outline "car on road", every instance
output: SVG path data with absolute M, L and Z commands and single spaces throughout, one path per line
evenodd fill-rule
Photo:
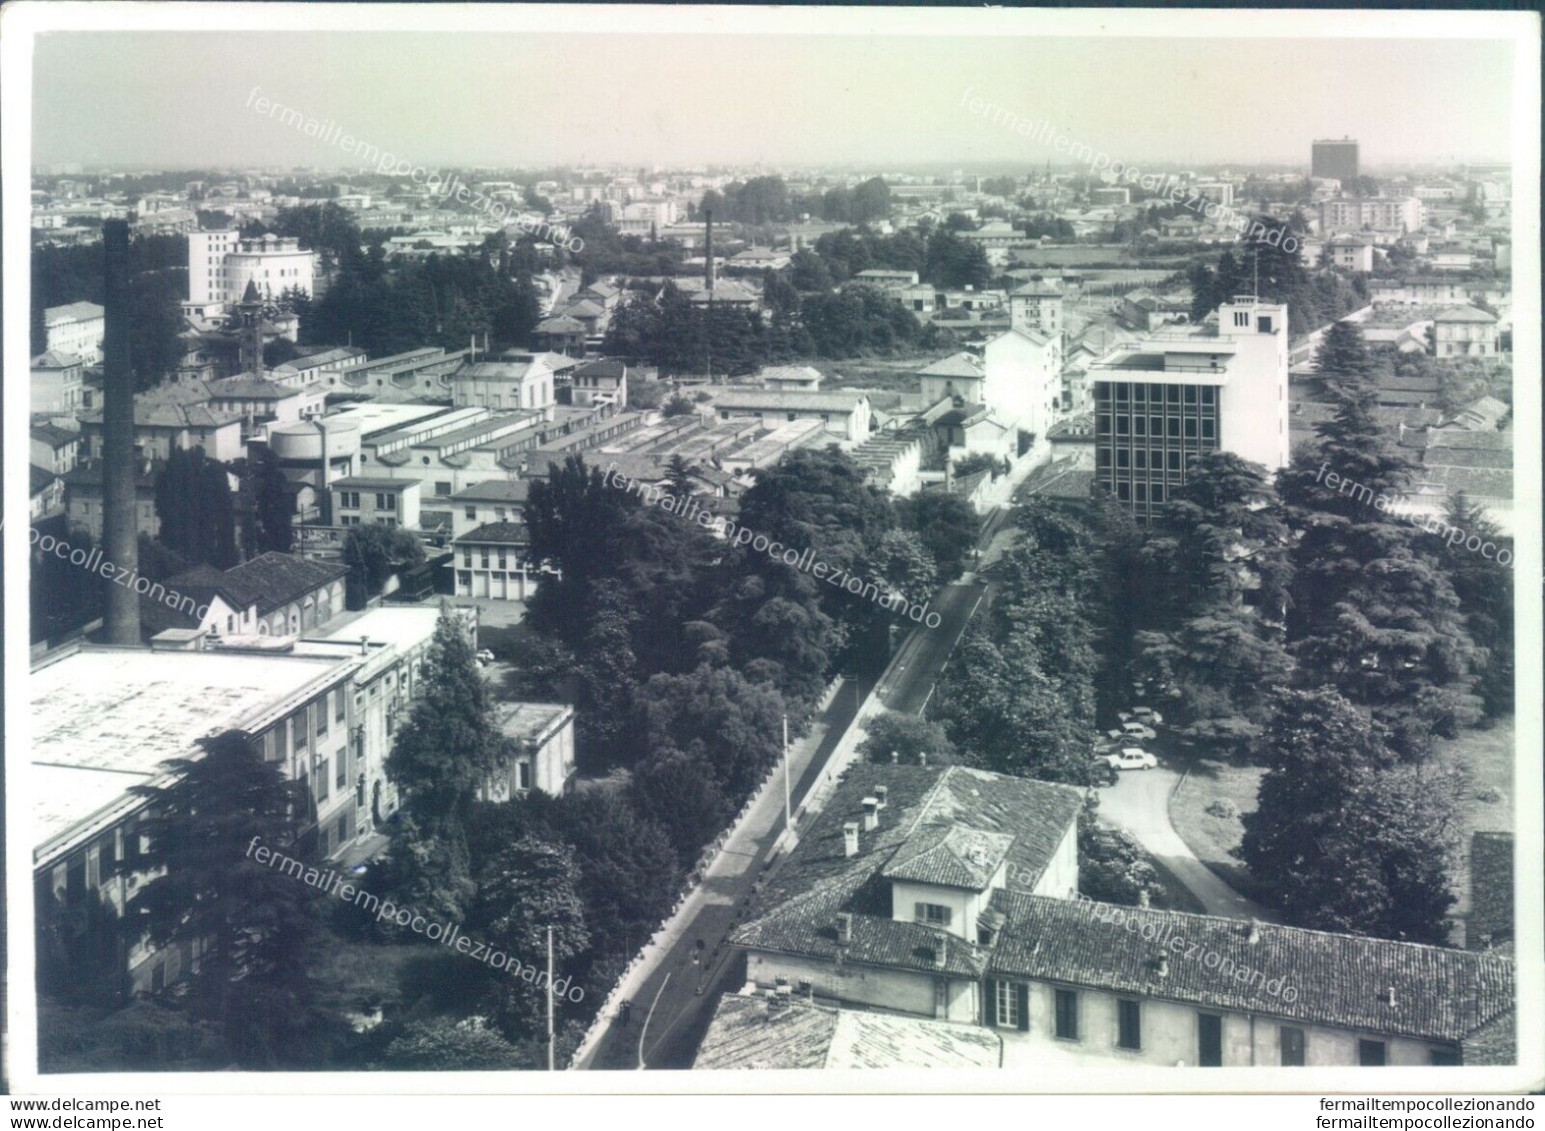
M 1127 739 L 1150 740 L 1156 739 L 1157 735 L 1153 729 L 1136 721 L 1129 721 L 1122 724 L 1121 732 Z
M 1129 747 L 1112 754 L 1106 755 L 1101 758 L 1112 770 L 1150 770 L 1158 765 L 1158 759 L 1152 754 L 1139 748 Z
M 481 649 L 475 653 L 475 658 L 479 664 L 484 665 L 494 662 L 495 656 L 491 650 L 487 649 Z

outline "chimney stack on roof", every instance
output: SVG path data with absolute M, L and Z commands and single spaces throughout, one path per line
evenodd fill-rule
M 844 856 L 849 857 L 857 855 L 859 850 L 859 826 L 857 822 L 850 821 L 845 823 L 843 827 L 844 837 Z
M 948 936 L 941 933 L 937 935 L 933 956 L 933 964 L 935 969 L 944 969 L 947 964 L 948 954 Z
M 875 793 L 878 803 L 878 809 L 883 810 L 886 808 L 888 800 L 888 785 L 881 784 L 876 787 Z
M 851 944 L 852 938 L 852 928 L 853 916 L 851 912 L 838 912 L 836 918 L 837 942 L 839 946 L 847 946 Z
M 862 799 L 863 813 L 863 828 L 867 831 L 874 831 L 878 826 L 878 813 L 879 803 L 876 797 L 870 796 Z
M 919 765 L 926 768 L 927 764 L 927 753 L 920 751 L 918 757 Z

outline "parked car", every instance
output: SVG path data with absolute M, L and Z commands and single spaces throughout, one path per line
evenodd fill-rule
M 1128 739 L 1154 740 L 1157 736 L 1155 731 L 1139 722 L 1132 721 L 1122 724 L 1121 731 Z
M 1164 721 L 1162 715 L 1147 706 L 1136 706 L 1122 716 L 1123 723 L 1130 719 L 1149 726 L 1161 725 Z
M 481 649 L 475 653 L 475 658 L 479 664 L 484 665 L 494 662 L 495 658 L 494 653 L 488 649 Z
M 1105 756 L 1103 760 L 1114 770 L 1148 770 L 1157 766 L 1158 762 L 1154 755 L 1139 748 L 1127 747 L 1116 753 Z

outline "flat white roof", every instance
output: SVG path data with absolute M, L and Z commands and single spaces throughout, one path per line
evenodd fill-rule
M 419 606 L 380 606 L 321 635 L 321 639 L 332 641 L 357 641 L 363 636 L 373 643 L 393 644 L 399 651 L 410 651 L 432 637 L 439 617 L 439 607 Z
M 164 760 L 190 755 L 197 739 L 233 727 L 246 726 L 313 684 L 324 685 L 352 665 L 351 659 L 205 651 L 160 651 L 87 648 L 39 668 L 28 677 L 33 738 L 29 755 L 36 790 L 33 810 L 40 847 L 126 793 L 129 786 L 148 782 L 162 772 Z
M 323 418 L 329 423 L 336 419 L 357 423 L 363 436 L 404 427 L 415 422 L 446 412 L 444 406 L 427 405 L 410 403 L 384 404 L 369 402 L 348 407 Z

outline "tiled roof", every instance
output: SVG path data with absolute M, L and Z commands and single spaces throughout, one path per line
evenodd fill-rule
M 449 497 L 454 502 L 470 501 L 475 502 L 487 501 L 494 502 L 525 502 L 529 496 L 530 484 L 528 480 L 520 479 L 491 479 L 462 489 Z
M 713 395 L 714 407 L 721 408 L 822 411 L 847 413 L 852 412 L 865 395 L 858 392 L 820 392 L 746 389 L 725 391 Z
M 80 301 L 46 309 L 44 313 L 45 326 L 52 326 L 77 321 L 84 321 L 104 318 L 106 308 L 95 303 Z
M 83 361 L 79 356 L 62 351 L 50 350 L 33 357 L 30 363 L 30 367 L 35 369 L 56 368 L 63 368 L 81 365 Z
M 937 361 L 918 371 L 919 375 L 951 378 L 955 377 L 977 379 L 983 378 L 985 371 L 980 358 L 966 351 L 962 351 Z
M 39 424 L 30 426 L 30 440 L 46 444 L 55 450 L 81 441 L 81 436 L 79 432 L 57 426 L 53 424 Z
M 835 916 L 839 910 L 853 913 L 852 941 L 844 956 L 848 962 L 928 971 L 936 969 L 934 953 L 941 932 L 919 923 L 892 920 L 889 885 L 881 872 L 919 834 L 931 845 L 939 829 L 964 828 L 1011 838 L 1006 856 L 1015 882 L 1034 887 L 1083 805 L 1083 793 L 1075 788 L 958 767 L 932 768 L 862 764 L 854 766 L 780 870 L 771 878 L 752 912 L 753 919 L 731 936 L 734 944 L 833 960 L 837 951 Z M 876 830 L 860 830 L 858 854 L 845 856 L 844 824 L 862 818 L 861 802 L 883 784 L 889 793 Z M 946 941 L 945 972 L 978 977 L 987 959 L 984 949 L 952 936 Z
M 1005 834 L 983 832 L 962 826 L 937 825 L 922 829 L 897 851 L 881 874 L 887 879 L 963 888 L 979 892 L 987 888 L 1013 843 L 1014 837 Z
M 836 1010 L 816 1006 L 804 1001 L 773 1002 L 763 997 L 723 996 L 698 1050 L 693 1070 L 766 1069 L 819 1069 L 824 1068 L 839 1016 Z
M 1497 322 L 1496 317 L 1478 308 L 1471 306 L 1449 308 L 1435 315 L 1435 321 L 1442 323 L 1462 323 L 1493 324 Z
M 699 1049 L 693 1069 L 996 1068 L 1001 1060 L 1001 1038 L 984 1027 L 865 1011 L 838 1010 L 795 997 L 779 1002 L 760 996 L 724 995 Z
M 992 903 L 1007 916 L 989 970 L 1006 978 L 1021 977 L 1160 998 L 1223 1010 L 1264 1014 L 1311 1023 L 1441 1041 L 1458 1041 L 1514 1008 L 1514 964 L 1504 956 L 1192 914 L 1109 905 L 1000 891 Z M 1221 974 L 1225 960 L 1233 974 Z
M 577 377 L 593 377 L 613 379 L 618 379 L 626 375 L 626 365 L 622 360 L 615 358 L 603 358 L 586 363 L 573 370 L 573 375 Z
M 167 587 L 182 590 L 197 588 L 214 589 L 233 597 L 241 606 L 256 605 L 259 616 L 289 603 L 347 574 L 349 569 L 342 564 L 322 562 L 270 551 L 221 573 L 204 564 L 167 581 Z
M 207 382 L 206 386 L 211 397 L 217 399 L 265 400 L 281 400 L 300 395 L 297 390 L 251 374 L 244 374 Z
M 36 496 L 42 492 L 51 488 L 59 480 L 59 476 L 53 472 L 34 464 L 29 464 L 29 488 L 31 496 Z
M 1452 466 L 1425 466 L 1421 476 L 1423 482 L 1441 483 L 1452 493 L 1463 492 L 1471 497 L 1513 498 L 1513 480 L 1511 469 L 1498 469 Z
M 421 485 L 421 481 L 416 479 L 356 476 L 350 476 L 330 481 L 328 489 L 357 489 L 379 491 L 404 491 Z
M 546 334 L 559 333 L 582 333 L 586 330 L 583 324 L 571 317 L 561 316 L 544 320 L 535 327 L 534 332 Z
M 1428 448 L 1465 449 L 1479 449 L 1511 452 L 1513 445 L 1512 432 L 1481 431 L 1453 428 L 1433 428 L 1426 433 Z
M 1514 837 L 1512 833 L 1477 832 L 1472 835 L 1470 864 L 1471 910 L 1466 923 L 1466 946 L 1474 951 L 1490 945 L 1499 945 L 1514 937 Z
M 498 544 L 525 545 L 531 540 L 524 524 L 508 522 L 496 522 L 483 524 L 455 539 L 457 544 Z

